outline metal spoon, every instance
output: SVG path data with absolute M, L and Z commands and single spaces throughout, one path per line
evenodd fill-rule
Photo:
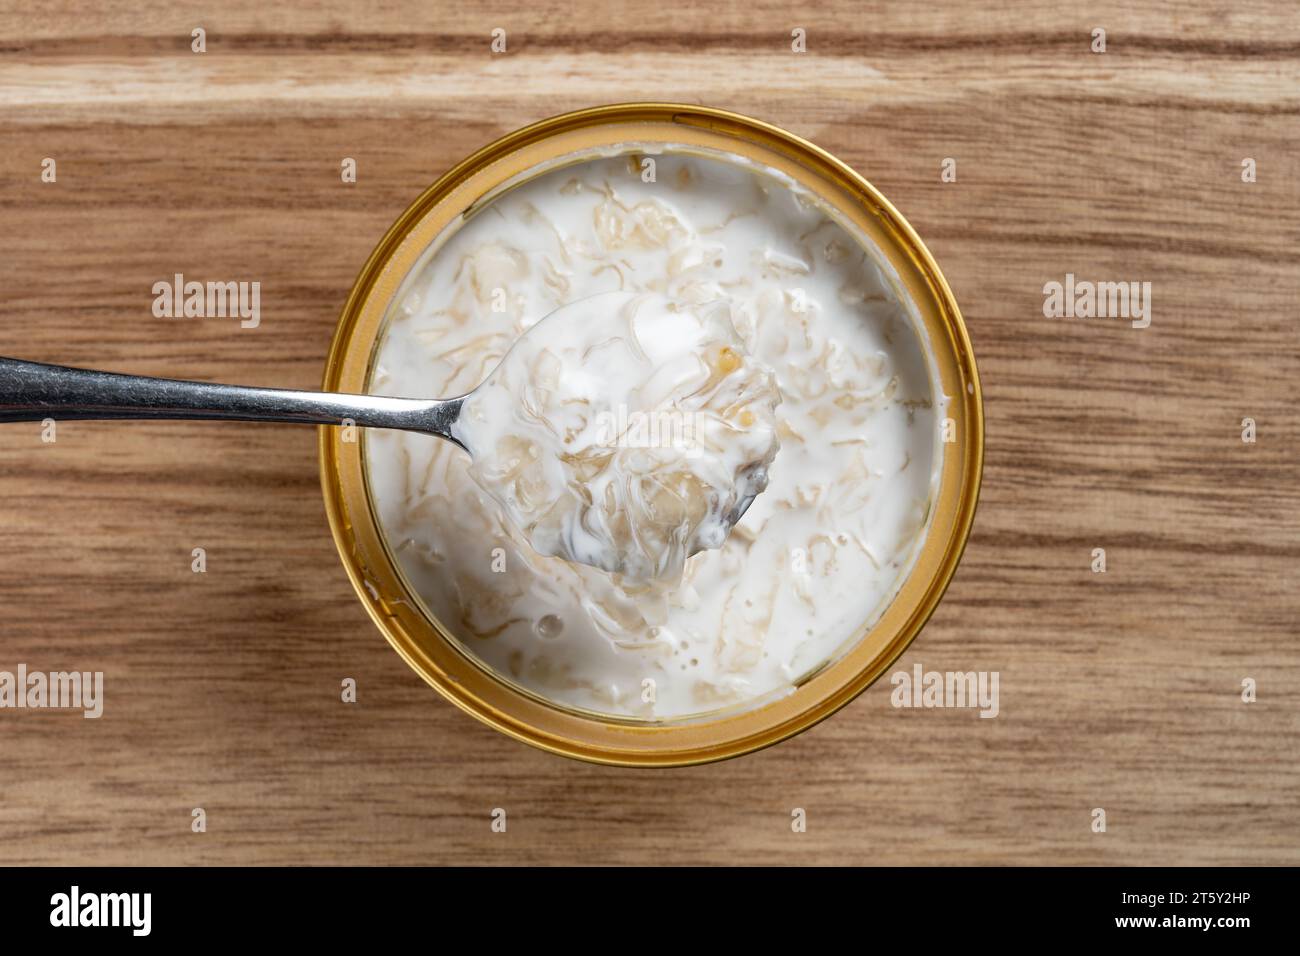
M 466 446 L 451 432 L 470 393 L 451 399 L 410 399 L 351 394 L 251 387 L 127 375 L 0 357 L 0 422 L 41 421 L 47 418 L 67 420 L 227 420 L 328 425 L 352 424 L 361 426 L 404 430 L 437 436 L 462 447 Z M 552 330 L 555 323 L 583 320 L 586 314 L 576 301 L 556 309 L 532 326 L 529 332 L 546 322 Z M 592 297 L 582 301 L 589 308 Z
M 339 425 L 349 422 L 362 426 L 399 429 L 435 435 L 464 447 L 450 432 L 467 395 L 441 401 L 241 386 L 147 377 L 60 366 L 0 357 L 0 422 L 56 420 L 186 420 L 203 419 Z
M 451 432 L 464 403 L 473 392 L 455 398 L 434 400 L 239 386 L 128 375 L 45 364 L 0 357 L 0 422 L 41 421 L 47 418 L 67 420 L 228 420 L 330 425 L 353 424 L 361 426 L 404 430 L 433 435 L 465 447 Z M 528 329 L 525 337 L 545 323 L 552 334 L 561 323 L 587 321 L 593 301 L 611 307 L 626 296 L 620 293 L 604 293 L 560 306 Z M 495 371 L 479 387 L 491 380 Z
M 452 432 L 463 405 L 473 392 L 450 399 L 410 399 L 366 395 L 252 387 L 128 375 L 0 357 L 0 423 L 59 420 L 226 420 L 329 425 L 355 424 L 360 426 L 403 430 L 436 436 L 466 448 Z M 591 304 L 589 299 L 559 307 L 529 329 L 525 336 L 544 323 L 588 320 Z M 751 496 L 737 503 L 726 519 L 733 527 L 755 499 Z M 626 298 L 624 293 L 604 293 L 598 297 L 613 300 Z

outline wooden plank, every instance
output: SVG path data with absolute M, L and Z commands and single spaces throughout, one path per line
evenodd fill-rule
M 816 862 L 821 863 L 1300 863 L 1297 442 L 1300 36 L 1291 4 L 1267 0 L 1186 9 L 1182 4 L 963 3 L 924 13 L 898 4 L 829 3 L 796 18 L 781 4 L 600 4 L 576 17 L 568 4 L 387 4 L 372 13 L 332 0 L 304 10 L 239 1 L 198 16 L 158 2 L 0 10 L 0 256 L 6 264 L 0 354 L 164 375 L 310 388 L 318 382 L 333 323 L 364 257 L 408 201 L 452 163 L 507 130 L 561 110 L 630 99 L 676 99 L 746 111 L 812 139 L 863 171 L 905 212 L 938 257 L 970 323 L 986 391 L 988 462 L 976 532 L 945 602 L 898 667 L 1000 672 L 1001 715 L 894 709 L 881 683 L 832 720 L 775 749 L 721 765 L 653 774 L 591 767 L 542 754 L 496 735 L 441 701 L 389 649 L 352 596 L 324 524 L 311 431 L 214 424 L 63 423 L 51 445 L 34 425 L 0 427 L 0 666 L 106 671 L 105 716 L 1 710 L 0 863 Z M 150 287 L 173 274 L 261 281 L 263 325 L 154 319 Z M 1044 320 L 1042 285 L 1065 276 L 1152 282 L 1152 327 Z M 508 29 L 508 55 L 487 53 L 492 27 Z M 792 27 L 808 29 L 808 54 L 787 53 Z M 192 26 L 209 29 L 208 53 L 189 53 Z M 359 160 L 357 185 L 339 182 L 341 157 Z M 1088 52 L 1092 27 L 1108 28 L 1108 53 Z M 508 809 L 509 833 L 490 833 L 491 808 Z M 192 548 L 207 548 L 209 573 L 190 573 Z M 342 678 L 358 680 L 358 704 L 339 702 Z M 1107 808 L 1108 833 L 1091 833 L 1091 808 Z M 190 833 L 191 808 L 208 811 L 208 833 Z M 1107 548 L 1108 573 L 1090 572 L 1092 548 Z M 1244 416 L 1258 420 L 1258 443 L 1239 441 Z M 957 159 L 958 182 L 939 182 L 942 158 Z M 39 181 L 45 156 L 58 159 L 58 183 Z M 1258 161 L 1259 182 L 1241 183 L 1242 158 Z M 807 809 L 808 832 L 790 832 L 792 808 Z M 1241 703 L 1244 677 L 1258 681 L 1259 702 Z

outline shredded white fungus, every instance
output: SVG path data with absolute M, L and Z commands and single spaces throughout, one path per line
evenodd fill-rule
M 779 448 L 774 411 L 780 400 L 772 373 L 749 360 L 732 325 L 726 301 L 703 307 L 683 307 L 655 293 L 606 293 L 570 303 L 538 324 L 512 346 L 500 366 L 467 398 L 454 433 L 474 458 L 469 473 L 498 503 L 537 553 L 597 567 L 632 585 L 655 581 L 666 587 L 679 584 L 687 558 L 704 549 L 721 547 L 736 517 L 767 484 L 767 470 Z
M 701 480 L 679 448 L 616 448 L 617 463 L 601 461 L 592 421 L 574 432 L 575 458 L 550 475 L 523 466 L 530 453 L 499 434 L 477 460 L 435 438 L 380 430 L 368 433 L 366 455 L 377 514 L 403 571 L 428 608 L 487 666 L 552 701 L 609 714 L 661 719 L 708 712 L 779 694 L 844 650 L 876 620 L 905 577 L 925 528 L 942 455 L 937 433 L 943 405 L 912 307 L 880 255 L 789 179 L 731 156 L 669 150 L 656 154 L 656 182 L 641 179 L 641 148 L 629 144 L 620 156 L 598 156 L 545 173 L 498 197 L 438 241 L 403 286 L 377 354 L 376 391 L 388 395 L 449 396 L 467 393 L 487 377 L 523 332 L 556 308 L 600 293 L 623 292 L 662 319 L 674 303 L 684 315 L 715 324 L 683 336 L 699 336 L 695 374 L 714 384 L 695 409 L 741 444 L 726 462 L 764 461 L 768 485 L 722 542 L 715 539 L 727 500 L 708 496 L 745 476 L 732 473 Z M 526 413 L 564 424 L 547 438 L 557 450 L 584 414 L 555 403 L 586 393 L 555 352 L 533 356 Z M 652 369 L 633 364 L 641 394 L 623 396 L 630 411 L 656 405 Z M 610 479 L 589 503 L 566 479 L 601 480 Z M 641 347 L 690 352 L 637 331 Z M 732 348 L 744 372 L 714 379 L 730 363 L 721 349 Z M 527 514 L 518 525 L 498 498 Z M 647 485 L 620 484 L 628 476 L 650 476 Z M 582 336 L 559 349 L 595 344 Z M 635 355 L 631 341 L 609 346 Z M 659 394 L 675 390 L 671 374 Z

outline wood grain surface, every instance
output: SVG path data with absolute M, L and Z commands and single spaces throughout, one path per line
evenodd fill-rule
M 330 540 L 319 489 L 314 430 L 225 424 L 61 423 L 52 445 L 35 425 L 0 425 L 0 669 L 104 670 L 105 714 L 0 709 L 0 864 L 485 863 L 1300 863 L 1300 597 L 1300 425 L 1300 15 L 1288 0 L 1224 2 L 780 3 L 389 3 L 135 2 L 16 4 L 0 8 L 0 354 L 137 373 L 307 388 L 317 386 L 335 320 L 364 258 L 405 205 L 454 162 L 501 134 L 552 113 L 611 101 L 678 100 L 747 112 L 809 138 L 853 165 L 895 202 L 934 251 L 966 315 L 984 381 L 988 436 L 982 500 L 968 551 L 943 604 L 897 667 L 1000 672 L 1001 712 L 895 709 L 883 680 L 831 720 L 771 750 L 722 764 L 678 771 L 609 770 L 553 757 L 502 737 L 446 704 L 392 652 L 353 595 Z M 262 325 L 153 318 L 151 285 L 179 271 L 191 278 L 261 281 Z M 1152 326 L 1043 318 L 1043 284 L 1065 277 L 1152 282 Z M 358 183 L 341 183 L 341 158 L 357 159 Z M 492 28 L 507 30 L 507 53 L 489 52 Z M 358 703 L 339 701 L 344 677 L 357 679 Z M 193 548 L 207 549 L 208 573 L 191 573 Z M 490 832 L 494 807 L 508 810 L 507 833 Z M 1107 52 L 1090 52 L 1092 28 L 1107 29 Z M 807 53 L 789 51 L 793 28 L 807 30 Z M 1242 418 L 1257 420 L 1258 442 L 1242 443 Z M 43 158 L 57 159 L 57 183 L 41 182 Z M 190 832 L 193 808 L 207 811 L 207 833 Z M 189 50 L 196 26 L 207 30 L 207 53 Z M 1256 159 L 1258 182 L 1242 183 L 1242 159 Z M 957 160 L 957 182 L 939 181 L 944 158 Z M 1089 569 L 1096 547 L 1107 549 L 1107 573 Z M 795 807 L 807 810 L 807 833 L 791 832 Z M 1092 809 L 1106 809 L 1107 832 L 1092 832 Z M 1258 701 L 1242 702 L 1242 679 L 1257 681 Z

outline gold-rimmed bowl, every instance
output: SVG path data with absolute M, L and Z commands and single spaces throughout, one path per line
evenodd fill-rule
M 629 766 L 676 766 L 709 762 L 743 754 L 787 739 L 837 711 L 878 678 L 899 656 L 933 613 L 957 566 L 974 517 L 983 460 L 983 411 L 978 375 L 967 332 L 953 296 L 935 261 L 908 223 L 870 183 L 825 151 L 777 127 L 737 114 L 704 107 L 651 103 L 597 107 L 550 118 L 506 135 L 467 158 L 429 187 L 389 229 L 363 268 L 344 307 L 326 364 L 324 389 L 367 393 L 389 313 L 404 281 L 437 239 L 511 188 L 574 157 L 631 143 L 732 154 L 785 174 L 818 197 L 875 246 L 895 272 L 902 292 L 911 299 L 930 355 L 934 392 L 946 395 L 946 441 L 927 528 L 910 569 L 884 613 L 864 626 L 861 638 L 789 692 L 709 715 L 652 721 L 595 714 L 548 701 L 503 677 L 469 654 L 413 593 L 386 541 L 370 494 L 365 445 L 347 429 L 321 429 L 319 442 L 323 489 L 330 526 L 347 573 L 373 620 L 403 659 L 449 701 L 501 732 L 548 751 L 593 762 Z

